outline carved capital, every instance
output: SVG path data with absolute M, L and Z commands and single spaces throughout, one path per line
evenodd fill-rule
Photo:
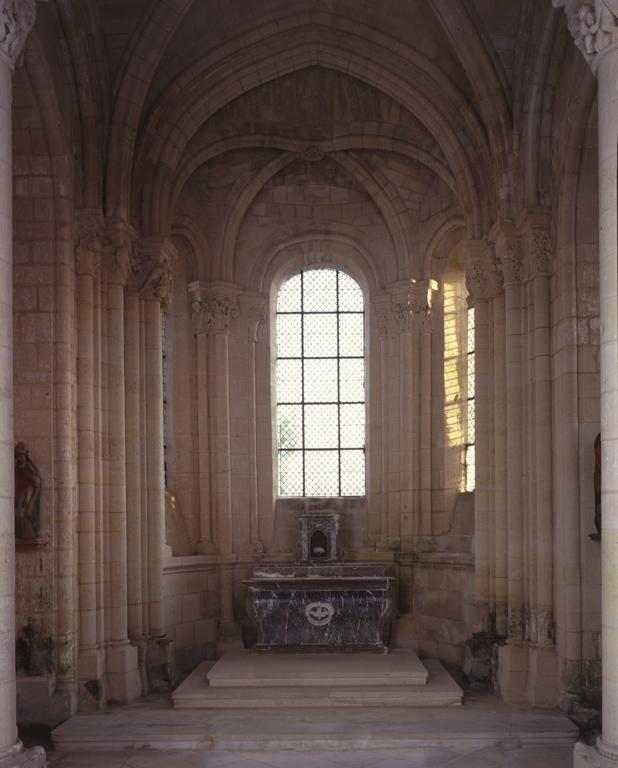
M 95 278 L 99 273 L 104 244 L 103 225 L 102 216 L 96 211 L 83 209 L 77 212 L 76 217 L 75 260 L 76 272 L 80 275 L 87 275 Z
M 502 289 L 502 280 L 496 262 L 493 245 L 486 240 L 466 240 L 461 243 L 465 268 L 466 284 L 471 304 L 481 301 L 487 301 L 498 295 Z
M 172 287 L 172 267 L 177 253 L 175 248 L 169 240 L 162 238 L 146 238 L 139 241 L 137 249 L 137 257 L 133 265 L 129 279 L 130 289 L 139 294 L 144 300 L 154 300 L 160 302 L 164 312 L 168 310 L 171 301 Z
M 105 265 L 109 283 L 126 286 L 134 268 L 136 259 L 134 251 L 134 243 L 137 238 L 137 234 L 133 228 L 124 222 L 111 220 L 106 223 L 106 228 L 104 248 Z
M 374 296 L 372 301 L 375 315 L 378 334 L 381 340 L 385 340 L 388 338 L 391 324 L 390 320 L 391 314 L 391 298 L 387 294 L 381 293 Z
M 501 274 L 504 286 L 521 283 L 523 279 L 523 257 L 521 240 L 511 224 L 502 228 L 498 229 L 494 237 L 494 242 L 497 268 Z
M 6 60 L 12 69 L 17 64 L 23 51 L 27 37 L 35 22 L 35 0 L 0 0 L 0 56 Z
M 426 319 L 430 317 L 431 311 L 431 298 L 434 287 L 433 281 L 424 280 L 422 281 L 411 281 L 409 291 L 409 313 L 413 329 L 417 330 L 421 330 L 425 324 Z
M 267 314 L 266 310 L 267 304 L 267 300 L 265 296 L 259 293 L 242 293 L 238 298 L 240 310 L 240 316 L 243 320 L 247 330 L 248 338 L 253 341 L 257 341 L 259 328 L 261 324 L 265 322 L 267 318 Z
M 564 8 L 568 21 L 568 28 L 576 44 L 593 71 L 597 69 L 599 56 L 605 52 L 609 47 L 618 43 L 618 0 L 552 0 L 553 7 L 560 7 Z
M 552 255 L 551 242 L 551 234 L 548 228 L 532 228 L 528 234 L 527 243 L 528 275 L 532 279 L 538 276 L 549 276 L 551 272 L 551 259 Z
M 238 306 L 238 295 L 241 289 L 222 283 L 202 284 L 197 282 L 189 285 L 189 291 L 191 298 L 191 315 L 194 334 L 207 333 L 205 334 L 229 333 L 233 322 L 240 314 Z

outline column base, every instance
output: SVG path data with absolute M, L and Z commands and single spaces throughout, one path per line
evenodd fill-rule
M 618 753 L 603 745 L 602 741 L 600 738 L 594 747 L 579 742 L 575 745 L 573 759 L 573 768 L 617 768 L 618 764 Z
M 45 750 L 41 747 L 36 747 L 25 749 L 19 740 L 15 745 L 4 752 L 0 752 L 0 768 L 44 768 L 47 764 Z
M 148 674 L 149 688 L 150 692 L 168 692 L 173 689 L 175 682 L 174 646 L 173 641 L 164 635 L 160 637 L 152 637 L 148 639 L 146 653 L 146 665 Z
M 107 684 L 106 689 L 108 701 L 115 704 L 123 704 L 133 701 L 141 696 L 142 690 L 138 660 L 138 649 L 127 642 L 110 646 L 107 650 L 106 658 L 107 662 L 106 669 L 106 678 Z

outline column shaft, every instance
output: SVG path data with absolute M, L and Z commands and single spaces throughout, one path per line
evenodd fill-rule
M 477 299 L 474 304 L 475 322 L 475 495 L 474 503 L 475 517 L 475 591 L 477 606 L 477 611 L 475 631 L 483 631 L 488 629 L 489 585 L 489 562 L 490 558 L 489 517 L 491 512 L 490 487 L 490 478 L 491 454 L 489 429 L 491 404 L 490 393 L 490 383 L 491 371 L 489 351 L 489 301 Z
M 498 635 L 506 636 L 508 631 L 508 598 L 507 571 L 508 533 L 507 498 L 506 403 L 507 396 L 506 389 L 505 326 L 505 302 L 504 295 L 495 296 L 493 303 L 494 381 L 494 486 L 495 574 L 495 593 L 496 631 Z
M 618 565 L 618 417 L 618 249 L 617 185 L 618 99 L 618 55 L 615 48 L 600 58 L 598 72 L 599 176 L 599 266 L 601 329 L 601 419 L 602 453 L 602 652 L 603 678 L 603 742 L 618 752 L 618 621 L 618 581 L 615 576 Z
M 2 469 L 0 485 L 0 657 L 4 661 L 0 666 L 0 753 L 14 745 L 17 739 L 16 716 L 15 645 L 15 550 L 14 527 L 14 465 L 13 400 L 12 237 L 12 214 L 11 69 L 0 56 L 0 185 L 3 191 L 0 195 L 0 317 L 3 331 L 0 335 L 0 465 Z
M 550 294 L 549 275 L 539 275 L 534 278 L 534 385 L 535 439 L 535 495 L 536 517 L 535 535 L 536 557 L 536 581 L 535 618 L 536 636 L 531 639 L 538 643 L 548 643 L 553 637 L 553 520 L 552 497 L 552 442 L 550 328 Z
M 198 458 L 199 480 L 200 518 L 200 551 L 207 553 L 211 551 L 213 546 L 213 537 L 211 513 L 211 487 L 210 464 L 209 429 L 209 416 L 208 397 L 209 393 L 208 376 L 208 338 L 206 332 L 198 332 L 195 337 L 196 353 L 197 397 L 198 427 Z
M 78 277 L 78 412 L 78 480 L 79 504 L 78 547 L 80 610 L 79 617 L 81 654 L 91 651 L 97 647 L 97 582 L 95 454 L 94 339 L 94 279 L 91 274 L 83 273 Z M 98 676 L 91 668 L 80 670 L 82 676 L 93 680 Z
M 127 549 L 127 591 L 128 613 L 128 633 L 130 638 L 135 641 L 139 640 L 144 634 L 142 611 L 143 607 L 142 592 L 142 513 L 141 468 L 142 461 L 141 446 L 141 398 L 139 297 L 133 293 L 125 298 L 125 391 L 126 431 Z
M 163 415 L 162 356 L 162 315 L 160 301 L 149 299 L 144 302 L 145 319 L 146 387 L 146 407 L 148 511 L 148 550 L 149 620 L 151 637 L 160 637 L 164 635 L 162 595 L 162 577 L 163 561 L 165 500 L 164 496 Z
M 109 336 L 108 357 L 108 399 L 109 405 L 108 424 L 109 434 L 110 504 L 109 508 L 111 587 L 111 640 L 116 643 L 127 642 L 128 625 L 127 620 L 127 548 L 126 481 L 124 355 L 125 336 L 124 331 L 124 287 L 120 284 L 110 283 L 108 290 L 108 332 Z
M 524 620 L 523 611 L 523 523 L 522 507 L 523 503 L 521 478 L 522 472 L 522 431 L 521 330 L 521 286 L 517 282 L 505 285 L 506 382 L 507 450 L 507 508 L 508 530 L 508 589 L 509 637 L 516 640 L 523 639 Z

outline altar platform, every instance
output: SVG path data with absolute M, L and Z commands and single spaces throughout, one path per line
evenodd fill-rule
M 229 651 L 213 666 L 208 662 L 201 663 L 171 695 L 174 708 L 207 709 L 289 708 L 298 706 L 326 708 L 333 707 L 448 707 L 461 705 L 463 692 L 441 664 L 434 660 L 421 661 L 411 649 L 396 649 L 387 655 L 365 654 L 257 654 L 244 648 Z

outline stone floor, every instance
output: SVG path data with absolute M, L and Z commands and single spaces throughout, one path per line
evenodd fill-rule
M 128 752 L 50 753 L 48 758 L 50 768 L 516 768 L 569 768 L 572 764 L 572 747 L 529 747 L 521 748 L 505 745 L 464 750 L 424 747 L 409 749 L 301 751 L 284 750 L 251 752 L 247 751 L 202 752 L 137 750 Z
M 314 709 L 226 711 L 174 710 L 166 697 L 155 697 L 93 715 L 81 715 L 64 724 L 56 734 L 56 749 L 47 744 L 50 768 L 516 768 L 570 768 L 577 729 L 562 713 L 506 705 L 486 692 L 467 693 L 463 708 L 416 709 L 412 708 L 318 710 Z

